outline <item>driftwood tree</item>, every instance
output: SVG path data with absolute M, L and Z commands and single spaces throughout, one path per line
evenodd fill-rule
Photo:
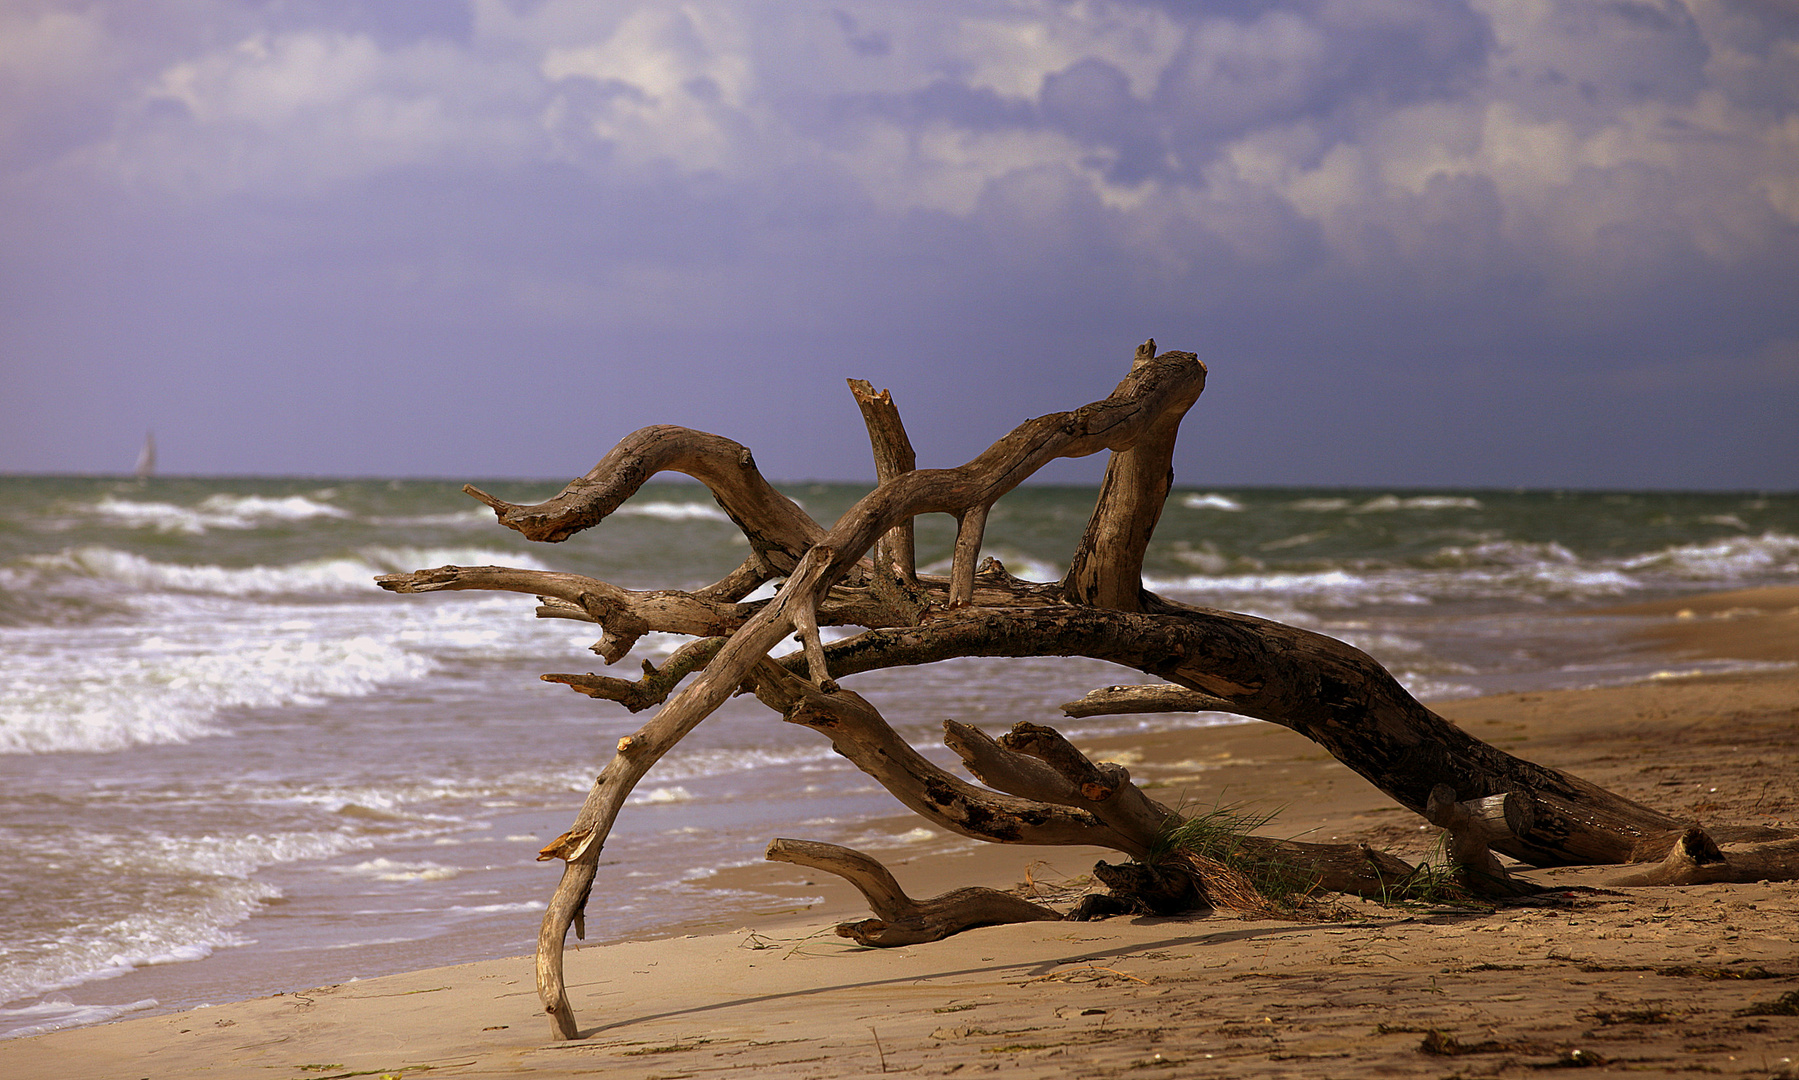
M 1799 873 L 1799 836 L 1753 826 L 1701 828 L 1565 773 L 1513 757 L 1465 733 L 1415 700 L 1372 658 L 1340 641 L 1264 619 L 1175 603 L 1142 587 L 1142 560 L 1172 483 L 1171 459 L 1180 422 L 1203 390 L 1207 369 L 1189 352 L 1156 353 L 1153 340 L 1138 348 L 1130 373 L 1106 400 L 1025 422 L 961 468 L 920 470 L 891 396 L 852 379 L 877 463 L 878 486 L 827 529 L 762 478 L 747 447 L 718 436 L 672 426 L 647 427 L 624 438 L 589 472 L 543 503 L 517 506 L 468 486 L 509 527 L 536 541 L 559 542 L 602 521 L 658 472 L 675 471 L 702 481 L 749 542 L 750 555 L 720 582 L 692 591 L 631 591 L 581 575 L 494 567 L 444 567 L 377 579 L 394 593 L 474 589 L 536 594 L 539 616 L 590 620 L 603 629 L 594 651 L 613 664 L 645 633 L 663 630 L 696 638 L 636 680 L 584 673 L 542 677 L 655 716 L 619 743 L 570 829 L 538 855 L 566 865 L 543 920 L 537 951 L 537 987 L 557 1037 L 577 1037 L 561 971 L 567 930 L 581 935 L 601 849 L 627 796 L 660 758 L 731 695 L 748 690 L 787 721 L 813 728 L 908 807 L 954 833 L 1003 844 L 1098 844 L 1130 857 L 1095 869 L 1111 894 L 1086 901 L 1078 912 L 1201 909 L 1237 889 L 1237 904 L 1255 899 L 1216 858 L 1169 841 L 1183 819 L 1133 786 L 1123 766 L 1091 762 L 1051 728 L 1022 722 L 1000 739 L 948 720 L 944 737 L 981 786 L 938 769 L 895 734 L 874 705 L 837 681 L 860 672 L 963 657 L 1086 656 L 1129 666 L 1163 681 L 1154 685 L 1102 688 L 1063 708 L 1071 715 L 1208 709 L 1275 722 L 1310 738 L 1395 800 L 1449 831 L 1449 853 L 1466 888 L 1497 896 L 1531 889 L 1507 876 L 1494 852 L 1536 866 L 1624 864 L 1616 885 L 1792 878 Z M 1027 583 L 979 554 L 990 507 L 1050 460 L 1111 452 L 1093 516 L 1060 582 Z M 973 925 L 1063 916 L 1012 896 L 978 888 L 913 902 L 874 859 L 831 845 L 776 839 L 767 856 L 841 874 L 864 892 L 878 917 L 839 930 L 871 945 L 934 940 Z M 1309 889 L 1380 895 L 1402 888 L 1413 867 L 1363 846 L 1298 843 L 1250 836 L 1239 842 L 1251 857 L 1297 869 Z M 918 574 L 913 555 L 912 519 L 939 512 L 959 522 L 948 578 Z M 818 630 L 822 625 L 862 627 L 857 635 L 825 645 Z M 744 599 L 770 580 L 782 582 L 773 599 Z M 780 657 L 770 653 L 795 634 L 801 647 Z

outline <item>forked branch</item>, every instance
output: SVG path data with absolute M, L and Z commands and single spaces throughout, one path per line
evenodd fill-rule
M 906 745 L 873 705 L 839 683 L 860 672 L 974 656 L 1085 656 L 1121 664 L 1166 681 L 1160 686 L 1106 688 L 1063 707 L 1071 715 L 1210 709 L 1276 722 L 1310 738 L 1403 805 L 1445 825 L 1465 879 L 1504 881 L 1493 851 L 1541 866 L 1587 863 L 1637 864 L 1623 884 L 1799 876 L 1799 840 L 1780 830 L 1714 827 L 1709 832 L 1556 770 L 1518 759 L 1470 736 L 1418 702 L 1371 657 L 1335 639 L 1265 620 L 1171 602 L 1142 588 L 1143 557 L 1171 488 L 1173 450 L 1182 419 L 1205 387 L 1206 369 L 1191 353 L 1156 354 L 1153 340 L 1138 349 L 1130 373 L 1104 401 L 1025 422 L 960 468 L 920 470 L 890 395 L 851 380 L 874 450 L 879 484 L 827 529 L 766 483 L 747 449 L 729 439 L 673 426 L 638 430 L 551 500 L 523 506 L 468 488 L 508 526 L 533 539 L 556 542 L 601 522 L 659 471 L 680 471 L 703 482 L 750 543 L 750 557 L 718 583 L 694 592 L 625 590 L 578 574 L 451 566 L 379 579 L 393 592 L 487 589 L 538 594 L 540 615 L 598 622 L 605 633 L 595 650 L 612 663 L 651 630 L 698 637 L 636 680 L 593 674 L 544 675 L 591 696 L 656 714 L 617 746 L 569 831 L 539 854 L 567 865 L 542 921 L 537 950 L 538 992 L 559 1038 L 578 1033 L 563 981 L 562 952 L 569 928 L 580 934 L 601 851 L 627 796 L 659 759 L 732 695 L 747 690 L 788 720 L 815 729 L 910 808 L 961 835 L 1003 843 L 1100 845 L 1136 860 L 1095 872 L 1153 910 L 1212 902 L 1233 887 L 1231 858 L 1300 868 L 1297 887 L 1381 895 L 1401 884 L 1412 868 L 1369 848 L 1235 835 L 1226 853 L 1186 840 L 1195 825 L 1139 791 L 1121 765 L 1091 761 L 1052 729 L 1022 723 L 998 740 L 951 720 L 944 738 L 986 788 L 947 774 Z M 1025 583 L 979 555 L 993 504 L 1053 459 L 1112 452 L 1092 518 L 1059 583 Z M 867 894 L 879 917 L 853 933 L 872 943 L 927 939 L 1006 911 L 1031 919 L 1055 914 L 981 894 L 911 901 L 879 864 L 851 852 L 778 840 L 772 855 L 845 875 Z M 948 514 L 959 523 L 949 578 L 917 575 L 911 525 L 919 514 Z M 864 626 L 859 635 L 827 644 L 819 632 L 824 625 Z M 744 602 L 755 587 L 785 577 L 773 599 Z M 773 660 L 769 653 L 797 631 L 802 648 Z

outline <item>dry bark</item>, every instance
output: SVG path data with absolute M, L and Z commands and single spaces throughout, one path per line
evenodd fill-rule
M 538 594 L 538 615 L 595 622 L 603 629 L 594 650 L 613 663 L 644 633 L 667 630 L 699 638 L 635 681 L 590 673 L 543 676 L 654 717 L 618 745 L 569 830 L 538 855 L 566 863 L 543 920 L 537 950 L 538 990 L 558 1038 L 578 1035 L 562 981 L 562 949 L 570 927 L 580 936 L 601 850 L 627 795 L 658 760 L 732 694 L 748 689 L 790 721 L 815 728 L 904 803 L 947 829 L 993 842 L 1106 845 L 1136 861 L 1102 871 L 1128 903 L 1204 905 L 1235 885 L 1210 855 L 1166 849 L 1178 815 L 1141 793 L 1121 766 L 1089 761 L 1051 729 L 1025 723 L 999 740 L 950 721 L 945 740 L 988 787 L 969 784 L 931 765 L 895 734 L 873 705 L 837 682 L 855 673 L 966 656 L 1082 655 L 1117 662 L 1167 681 L 1160 687 L 1107 687 L 1065 707 L 1070 714 L 1209 709 L 1278 722 L 1312 739 L 1406 807 L 1444 823 L 1466 881 L 1508 889 L 1492 851 L 1540 866 L 1585 863 L 1651 864 L 1635 873 L 1662 881 L 1722 880 L 1721 875 L 1795 876 L 1792 836 L 1772 830 L 1714 828 L 1710 832 L 1561 772 L 1521 760 L 1469 736 L 1415 700 L 1370 656 L 1328 637 L 1244 615 L 1175 604 L 1142 588 L 1142 561 L 1172 482 L 1171 459 L 1181 420 L 1205 387 L 1205 367 L 1190 353 L 1156 354 L 1153 341 L 1138 349 L 1129 376 L 1102 402 L 1025 422 L 961 468 L 920 470 L 890 395 L 852 379 L 877 463 L 879 485 L 827 529 L 766 483 L 747 448 L 719 436 L 663 425 L 628 435 L 588 473 L 542 504 L 516 505 L 468 487 L 508 528 L 554 543 L 601 522 L 658 471 L 679 471 L 702 481 L 750 542 L 750 558 L 720 581 L 698 591 L 631 591 L 578 575 L 488 567 L 445 567 L 377 579 L 395 593 L 489 588 Z M 1093 515 L 1060 583 L 1028 584 L 978 555 L 992 504 L 1052 459 L 1112 452 Z M 1402 862 L 1355 845 L 1314 845 L 1247 836 L 1239 851 L 1300 868 L 1314 888 L 1382 895 L 1412 871 Z M 928 931 L 1005 908 L 986 897 L 912 901 L 857 857 L 845 856 L 891 930 L 866 931 L 871 943 Z M 947 513 L 959 523 L 948 577 L 917 574 L 910 535 L 914 517 Z M 859 636 L 825 645 L 819 627 L 860 625 Z M 754 588 L 784 577 L 774 599 L 745 602 Z M 771 660 L 770 651 L 797 633 L 802 648 Z
M 961 888 L 921 902 L 908 897 L 888 869 L 867 855 L 841 846 L 818 842 L 778 838 L 770 843 L 764 857 L 828 872 L 844 878 L 860 891 L 877 917 L 836 926 L 836 933 L 868 946 L 890 947 L 936 941 L 971 928 L 1002 923 L 1060 920 L 1060 913 L 1011 894 L 980 887 Z

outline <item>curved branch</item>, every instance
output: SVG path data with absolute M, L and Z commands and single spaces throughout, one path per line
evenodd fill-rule
M 877 781 L 904 805 L 946 829 L 971 838 L 998 843 L 1048 845 L 1096 845 L 1136 855 L 1145 854 L 1153 837 L 1122 833 L 1085 810 L 979 788 L 937 767 L 896 734 L 873 705 L 848 689 L 825 692 L 769 660 L 756 669 L 753 687 L 759 700 L 782 714 L 785 720 L 819 731 L 830 739 L 835 750 Z
M 682 680 L 711 661 L 726 640 L 721 637 L 710 637 L 687 643 L 666 659 L 660 668 L 645 659 L 643 663 L 644 677 L 635 681 L 593 674 L 545 674 L 540 676 L 541 681 L 564 684 L 592 698 L 616 701 L 633 713 L 661 704 Z
M 1106 715 L 1177 712 L 1232 711 L 1232 703 L 1228 700 L 1173 684 L 1155 685 L 1118 685 L 1095 689 L 1075 701 L 1064 703 L 1059 707 L 1069 718 L 1084 718 Z
M 1106 821 L 1116 832 L 1137 838 L 1155 868 L 1171 866 L 1204 880 L 1209 894 L 1218 865 L 1207 853 L 1167 851 L 1168 838 L 1183 819 L 1133 786 L 1123 767 L 1090 761 L 1053 729 L 1021 722 L 1002 740 L 994 740 L 974 726 L 945 721 L 945 742 L 979 780 L 999 790 L 1049 803 L 1081 808 Z M 1377 897 L 1394 894 L 1414 871 L 1410 864 L 1362 845 L 1312 843 L 1242 834 L 1231 839 L 1234 852 L 1251 864 L 1283 868 L 1284 873 L 1305 879 L 1294 884 L 1297 892 L 1315 889 Z M 1106 798 L 1095 801 L 1087 785 L 1103 786 Z
M 797 505 L 774 489 L 760 474 L 749 449 L 727 438 L 672 425 L 653 425 L 626 436 L 590 470 L 546 502 L 526 505 L 512 504 L 467 485 L 463 491 L 492 508 L 501 523 L 536 541 L 559 542 L 602 521 L 658 472 L 671 471 L 686 474 L 704 483 L 759 554 L 765 557 L 776 571 L 786 572 L 825 531 Z
M 1175 605 L 1157 599 L 1163 614 L 1131 613 L 1090 608 L 972 609 L 941 614 L 924 626 L 873 630 L 825 649 L 831 670 L 839 678 L 862 671 L 967 656 L 1081 655 L 1131 666 L 1216 698 L 1220 710 L 1282 724 L 1317 743 L 1403 805 L 1422 814 L 1439 779 L 1453 780 L 1457 802 L 1515 791 L 1531 798 L 1531 827 L 1524 836 L 1494 840 L 1494 849 L 1539 866 L 1651 861 L 1662 857 L 1687 824 L 1568 774 L 1513 757 L 1469 735 L 1417 702 L 1386 670 L 1360 650 L 1325 636 L 1244 615 Z
M 766 602 L 742 604 L 707 599 L 698 594 L 676 590 L 632 591 L 586 576 L 561 572 L 505 568 L 496 566 L 466 567 L 452 566 L 376 577 L 379 587 L 397 593 L 468 590 L 506 591 L 532 594 L 560 602 L 548 604 L 544 616 L 579 619 L 575 609 L 602 626 L 605 635 L 592 648 L 610 664 L 622 658 L 645 632 L 658 631 L 701 637 L 731 633 Z
M 692 595 L 697 598 L 711 602 L 739 602 L 768 581 L 778 576 L 759 552 L 752 551 L 751 555 L 741 564 L 723 578 L 713 584 L 694 591 Z
M 771 608 L 764 608 L 722 646 L 716 656 L 691 684 L 633 735 L 621 740 L 614 757 L 597 778 L 567 836 L 580 839 L 575 847 L 552 845 L 540 858 L 566 857 L 568 865 L 541 922 L 536 959 L 539 996 L 557 1038 L 572 1039 L 578 1034 L 562 974 L 562 952 L 568 930 L 578 923 L 594 880 L 599 853 L 627 796 L 655 763 L 737 689 L 745 673 L 792 629 L 791 624 L 770 616 Z M 819 561 L 807 554 L 789 582 L 803 587 L 816 579 Z
M 1109 461 L 1092 516 L 1062 583 L 1067 598 L 1074 603 L 1131 611 L 1140 610 L 1142 566 L 1149 541 L 1158 522 L 1173 481 L 1172 459 L 1181 421 L 1204 388 L 1203 364 L 1200 377 L 1179 400 L 1171 401 L 1130 447 L 1114 451 Z M 1152 338 L 1137 348 L 1133 369 L 1154 361 L 1156 344 Z
M 764 858 L 821 870 L 844 878 L 865 897 L 876 918 L 838 925 L 835 932 L 866 946 L 890 947 L 936 941 L 974 927 L 1006 923 L 1061 920 L 1061 914 L 1011 894 L 980 887 L 961 888 L 921 902 L 908 897 L 886 866 L 859 851 L 822 842 L 777 838 L 768 847 Z

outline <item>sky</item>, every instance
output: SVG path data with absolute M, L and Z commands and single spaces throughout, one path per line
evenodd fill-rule
M 153 429 L 164 474 L 570 478 L 638 426 L 679 423 L 739 439 L 772 479 L 866 479 L 873 469 L 846 377 L 892 389 L 925 467 L 959 465 L 1022 420 L 1104 398 L 1146 337 L 1207 362 L 1209 387 L 1185 422 L 1175 471 L 1180 485 L 1799 489 L 1799 3 L 1789 0 L 1347 0 L 843 2 L 506 0 L 3 0 L 0 4 L 0 473 L 124 473 Z M 1101 459 L 1047 468 L 1045 480 L 1093 481 Z

